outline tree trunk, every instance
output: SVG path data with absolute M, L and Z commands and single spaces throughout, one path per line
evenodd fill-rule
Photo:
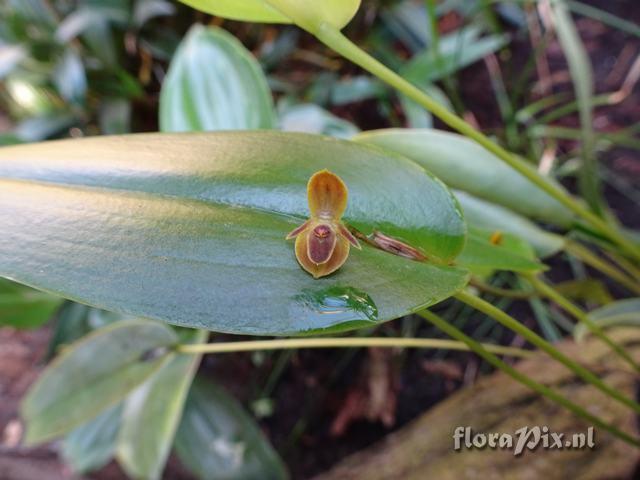
M 483 480 L 502 479 L 617 479 L 632 478 L 640 456 L 640 451 L 596 428 L 594 449 L 546 449 L 526 450 L 516 458 L 512 450 L 484 448 L 454 450 L 453 432 L 458 426 L 469 427 L 475 432 L 512 433 L 522 427 L 547 426 L 551 431 L 564 433 L 563 443 L 576 432 L 586 432 L 590 425 L 556 404 L 539 396 L 501 372 L 496 372 L 457 392 L 411 423 L 385 438 L 382 442 L 346 458 L 327 473 L 318 476 L 315 480 L 336 480 L 361 479 L 372 480 L 479 479 Z M 517 368 L 537 380 L 559 390 L 562 394 L 601 418 L 632 434 L 637 436 L 637 417 L 627 408 L 607 397 L 593 387 L 587 386 L 559 363 L 541 353 L 518 364 Z M 638 377 L 599 340 L 590 337 L 580 344 L 569 341 L 557 345 L 568 355 L 588 367 L 607 383 L 632 398 L 636 398 Z M 640 329 L 617 329 L 610 334 L 627 349 L 636 360 L 640 359 Z

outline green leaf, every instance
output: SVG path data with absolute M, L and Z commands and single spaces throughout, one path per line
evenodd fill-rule
M 605 204 L 602 195 L 597 160 L 595 154 L 595 139 L 593 125 L 593 106 L 594 84 L 592 68 L 587 51 L 581 40 L 571 15 L 564 0 L 556 0 L 550 3 L 550 9 L 560 45 L 566 57 L 576 97 L 579 113 L 581 128 L 581 156 L 582 165 L 579 171 L 579 184 L 582 195 L 593 210 L 601 214 L 605 211 Z
M 133 317 L 126 316 L 91 307 L 70 301 L 66 301 L 56 318 L 54 331 L 48 347 L 48 358 L 53 357 L 59 350 L 81 338 L 93 331 L 107 326 L 117 321 L 126 320 L 132 320 Z
M 160 126 L 162 131 L 192 131 L 258 129 L 273 129 L 276 123 L 273 102 L 268 85 L 260 66 L 254 58 L 234 36 L 219 28 L 195 25 L 189 31 L 175 54 L 162 87 L 160 105 Z
M 0 148 L 0 223 L 6 227 L 0 245 L 0 273 L 32 286 L 105 309 L 191 327 L 236 333 L 281 334 L 360 326 L 393 319 L 447 298 L 467 282 L 466 272 L 450 267 L 415 262 L 366 246 L 361 251 L 353 249 L 345 265 L 335 274 L 317 281 L 303 271 L 295 260 L 293 244 L 283 238 L 307 217 L 306 184 L 311 174 L 326 167 L 342 177 L 351 192 L 344 220 L 365 234 L 378 230 L 448 262 L 462 250 L 465 227 L 455 198 L 444 186 L 415 163 L 376 148 L 318 136 L 276 132 L 223 132 L 194 134 L 147 134 L 118 137 L 100 137 Z
M 440 39 L 438 52 L 430 48 L 414 56 L 401 70 L 401 75 L 422 86 L 442 79 L 480 60 L 486 56 L 499 50 L 509 43 L 509 38 L 505 35 L 491 35 L 484 37 L 480 37 L 482 31 L 477 27 L 472 25 L 445 36 Z
M 564 227 L 571 225 L 573 217 L 571 212 L 528 180 L 478 144 L 460 135 L 431 129 L 389 129 L 362 133 L 353 139 L 359 142 L 373 144 L 401 154 L 415 161 L 444 181 L 448 186 L 468 192 L 480 198 L 502 205 L 527 216 Z
M 325 22 L 340 29 L 350 22 L 360 6 L 360 0 L 291 0 L 180 0 L 184 3 L 204 12 L 221 17 L 237 20 L 251 22 L 278 23 L 297 23 L 306 28 Z
M 64 300 L 59 297 L 51 295 L 17 284 L 2 280 L 0 283 L 0 327 L 8 326 L 16 328 L 35 328 L 47 322 L 61 305 Z
M 347 139 L 354 136 L 360 131 L 356 126 L 349 122 L 334 115 L 330 112 L 314 104 L 307 104 L 287 105 L 283 103 L 279 104 L 280 118 L 280 126 L 284 131 L 311 133 L 320 134 Z
M 160 478 L 170 451 L 182 414 L 185 401 L 194 376 L 201 359 L 201 355 L 177 355 L 170 360 L 148 380 L 131 394 L 126 401 L 117 443 L 116 455 L 120 464 L 131 478 L 156 479 Z M 207 332 L 200 330 L 181 331 L 181 343 L 203 343 L 207 337 Z
M 217 385 L 198 377 L 195 381 L 189 395 L 181 423 L 177 433 L 175 447 L 181 462 L 198 476 L 199 480 L 239 480 L 260 478 L 274 480 L 288 478 L 283 464 L 254 421 L 233 398 Z
M 597 324 L 603 328 L 618 326 L 640 326 L 640 298 L 632 298 L 614 302 L 589 312 L 588 316 Z M 574 330 L 574 338 L 578 341 L 582 341 L 589 332 L 585 325 L 581 323 L 577 325 Z
M 28 55 L 28 51 L 23 45 L 18 45 L 0 44 L 0 79 L 2 79 L 12 72 Z
M 65 349 L 61 355 L 48 366 L 42 375 L 30 389 L 22 403 L 21 414 L 26 423 L 25 443 L 30 445 L 47 441 L 70 431 L 95 417 L 104 410 L 116 404 L 163 365 L 170 356 L 161 351 L 177 343 L 177 337 L 171 329 L 161 323 L 145 320 L 119 322 L 94 333 Z
M 564 248 L 565 242 L 564 237 L 545 231 L 529 220 L 504 207 L 482 200 L 462 191 L 454 191 L 456 196 L 465 214 L 465 219 L 469 225 L 482 229 L 494 231 L 498 230 L 512 234 L 529 243 L 534 249 L 540 258 L 545 258 L 555 254 Z
M 53 81 L 59 93 L 63 99 L 70 103 L 80 103 L 84 100 L 87 89 L 87 82 L 84 65 L 79 54 L 69 48 L 60 58 L 53 72 Z
M 400 94 L 399 98 L 409 127 L 412 128 L 431 128 L 433 124 L 433 115 L 417 103 L 404 95 Z M 433 84 L 426 84 L 421 86 L 422 90 L 448 110 L 453 113 L 454 111 L 452 104 L 444 92 Z
M 591 304 L 606 305 L 615 301 L 608 289 L 606 284 L 601 280 L 594 278 L 587 277 L 554 283 L 553 288 L 559 293 L 569 299 Z
M 66 436 L 62 444 L 61 453 L 66 463 L 72 468 L 74 472 L 82 474 L 100 469 L 110 461 L 113 456 L 122 413 L 122 405 L 117 405 L 106 410 L 93 419 L 79 427 Z
M 519 272 L 534 272 L 544 270 L 545 266 L 536 261 L 532 249 L 524 240 L 506 233 L 499 233 L 500 240 L 495 244 L 491 240 L 495 232 L 470 227 L 468 234 L 467 242 L 463 251 L 456 260 L 456 264 L 464 267 L 475 273 L 484 275 L 495 270 L 501 270 Z

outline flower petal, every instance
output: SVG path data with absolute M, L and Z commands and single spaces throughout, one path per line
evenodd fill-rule
M 314 174 L 310 179 L 307 186 L 308 200 L 311 216 L 328 219 L 340 219 L 346 210 L 348 195 L 348 190 L 344 183 L 338 176 L 327 170 L 323 170 Z
M 343 236 L 346 240 L 348 240 L 351 245 L 358 249 L 362 249 L 359 242 L 355 236 L 353 236 L 346 226 L 339 222 L 338 226 L 338 230 L 339 234 Z
M 292 239 L 296 237 L 306 229 L 308 228 L 311 221 L 312 220 L 307 220 L 301 225 L 297 227 L 293 230 L 286 236 L 286 240 L 288 240 Z

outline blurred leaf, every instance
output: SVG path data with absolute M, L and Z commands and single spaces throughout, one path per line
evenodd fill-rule
M 501 49 L 510 41 L 506 35 L 492 35 L 480 38 L 481 30 L 474 26 L 469 26 L 441 38 L 439 44 L 439 55 L 431 48 L 416 55 L 401 69 L 400 74 L 421 86 L 437 81 L 462 69 Z
M 544 265 L 536 261 L 532 250 L 526 242 L 512 235 L 499 232 L 499 242 L 492 242 L 495 232 L 470 227 L 464 249 L 456 260 L 456 264 L 464 267 L 475 273 L 485 274 L 489 271 L 501 270 L 519 272 L 534 272 L 546 269 Z
M 456 200 L 444 185 L 410 160 L 368 146 L 312 135 L 275 132 L 221 132 L 194 134 L 144 134 L 116 137 L 97 137 L 0 148 L 0 222 L 7 228 L 0 244 L 0 274 L 109 310 L 210 330 L 254 334 L 286 334 L 332 328 L 351 328 L 396 318 L 450 296 L 466 283 L 466 272 L 450 267 L 415 262 L 366 246 L 361 250 L 353 249 L 347 262 L 336 274 L 317 280 L 305 273 L 295 261 L 293 244 L 283 238 L 308 216 L 306 185 L 311 175 L 324 167 L 340 175 L 351 192 L 344 220 L 364 234 L 380 231 L 424 251 L 432 259 L 452 260 L 463 248 L 465 227 Z M 100 277 L 99 283 L 86 280 Z
M 287 27 L 280 30 L 275 38 L 264 38 L 259 48 L 259 60 L 266 70 L 274 68 L 291 55 L 296 50 L 301 34 L 300 30 L 293 27 Z M 320 75 L 327 72 L 319 72 Z
M 470 225 L 487 230 L 497 230 L 513 234 L 531 245 L 541 259 L 555 254 L 564 248 L 565 242 L 563 237 L 546 231 L 527 219 L 504 207 L 482 200 L 462 191 L 454 191 L 457 198 L 464 212 L 466 221 Z
M 104 20 L 99 11 L 84 7 L 72 11 L 58 26 L 56 33 L 56 40 L 62 44 L 66 44 L 96 25 L 103 22 Z
M 134 8 L 133 19 L 133 23 L 139 28 L 152 19 L 163 16 L 169 16 L 175 14 L 175 7 L 173 3 L 165 0 L 136 0 Z
M 21 45 L 4 45 L 0 44 L 0 79 L 4 78 L 7 75 L 16 67 L 18 66 L 21 61 L 27 57 L 27 50 Z
M 89 72 L 89 82 L 92 86 L 92 90 L 102 98 L 120 98 L 131 99 L 140 98 L 144 95 L 144 90 L 137 78 L 117 66 L 115 69 L 103 70 Z
M 349 139 L 361 131 L 353 124 L 334 115 L 328 111 L 314 104 L 307 104 L 287 105 L 282 103 L 279 105 L 280 117 L 280 125 L 282 129 L 286 131 L 310 133 L 328 135 L 333 137 Z
M 594 88 L 592 67 L 587 53 L 571 17 L 564 0 L 555 0 L 550 6 L 559 41 L 568 63 L 578 105 L 581 127 L 581 152 L 582 166 L 579 171 L 579 181 L 581 194 L 589 204 L 593 210 L 599 213 L 603 213 L 605 204 L 601 193 L 600 178 L 595 151 L 595 140 L 593 128 L 593 116 L 592 109 Z
M 92 23 L 90 27 L 83 32 L 82 37 L 84 41 L 89 47 L 91 51 L 102 63 L 104 68 L 114 70 L 120 70 L 118 63 L 118 53 L 116 49 L 114 37 L 108 21 L 98 14 L 96 21 Z
M 357 141 L 373 144 L 401 154 L 413 160 L 443 180 L 448 186 L 466 191 L 478 197 L 507 207 L 522 214 L 564 227 L 571 225 L 574 216 L 565 207 L 481 146 L 461 135 L 430 129 L 389 129 L 362 133 L 353 139 Z
M 128 22 L 128 13 L 116 8 L 111 8 L 107 5 L 102 7 L 95 6 L 85 6 L 72 11 L 59 25 L 54 35 L 59 43 L 64 44 L 80 36 L 87 44 L 94 55 L 107 67 L 117 68 L 117 55 L 114 45 L 114 41 L 109 22 L 113 21 L 123 23 Z
M 77 473 L 82 474 L 97 470 L 108 464 L 114 454 L 117 435 L 119 431 L 123 405 L 119 405 L 109 408 L 93 419 L 79 427 L 66 436 L 62 444 L 61 454 L 65 462 Z
M 633 298 L 614 302 L 592 311 L 588 314 L 591 319 L 602 328 L 607 328 L 617 326 L 640 326 L 640 298 Z M 582 341 L 589 332 L 587 328 L 581 323 L 574 328 L 574 338 L 578 341 Z
M 554 288 L 565 297 L 582 302 L 593 303 L 601 305 L 605 305 L 615 301 L 603 282 L 594 278 L 584 278 L 554 284 Z
M 236 38 L 221 29 L 196 25 L 188 33 L 173 59 L 162 88 L 160 108 L 160 125 L 162 131 L 193 131 L 274 128 L 275 120 L 273 101 L 265 78 L 258 63 Z
M 8 132 L 4 133 L 0 133 L 0 146 L 16 145 L 22 143 L 24 143 L 24 141 L 18 137 L 15 133 L 11 132 Z
M 184 3 L 194 8 L 210 14 L 230 19 L 251 22 L 280 23 L 292 23 L 289 19 L 269 5 L 265 0 L 180 0 Z
M 12 110 L 13 116 L 19 119 L 37 116 L 43 116 L 52 115 L 60 108 L 59 99 L 45 83 L 47 79 L 41 75 L 30 73 L 21 70 L 6 78 L 4 82 L 4 86 L 9 97 L 13 103 Z
M 509 2 L 499 2 L 495 7 L 500 17 L 513 26 L 522 29 L 527 29 L 527 20 L 526 13 L 522 5 Z
M 166 348 L 176 344 L 178 338 L 170 328 L 160 323 L 146 320 L 133 320 L 114 324 L 88 336 L 65 349 L 59 357 L 47 367 L 41 376 L 31 387 L 21 405 L 21 415 L 26 424 L 25 444 L 31 445 L 44 442 L 71 431 L 120 401 L 129 393 L 148 378 L 169 359 Z
M 640 25 L 632 21 L 618 17 L 604 10 L 592 6 L 579 1 L 570 0 L 565 3 L 571 10 L 578 14 L 593 18 L 605 24 L 640 38 Z
M 386 95 L 387 89 L 385 85 L 377 79 L 366 76 L 357 76 L 351 78 L 339 81 L 334 84 L 331 89 L 331 93 L 330 102 L 334 105 L 344 105 L 352 103 L 364 101 L 369 99 L 381 97 Z
M 105 135 L 113 135 L 129 133 L 130 131 L 131 104 L 129 100 L 118 98 L 111 98 L 102 101 L 99 112 L 99 121 L 101 133 Z
M 49 358 L 53 356 L 64 347 L 76 341 L 95 330 L 100 329 L 118 321 L 134 319 L 132 317 L 110 312 L 70 301 L 67 301 L 58 314 L 56 319 L 54 332 L 49 344 L 48 353 Z
M 61 305 L 63 301 L 61 298 L 38 291 L 25 286 L 4 281 L 0 283 L 0 327 L 29 328 L 35 328 L 40 326 L 49 320 Z
M 422 50 L 431 40 L 431 32 L 430 26 L 424 5 L 417 2 L 407 1 L 401 1 L 387 8 L 383 8 L 380 13 L 380 18 L 393 35 L 412 51 L 415 52 Z
M 15 135 L 21 140 L 25 142 L 35 142 L 50 138 L 73 126 L 77 121 L 76 117 L 70 113 L 59 113 L 38 117 L 34 117 L 19 123 L 14 130 Z
M 69 102 L 79 102 L 84 99 L 87 88 L 87 82 L 84 67 L 80 58 L 74 51 L 68 48 L 63 56 L 62 56 L 53 73 L 53 80 L 60 95 Z
M 431 128 L 433 125 L 433 117 L 426 109 L 404 95 L 399 96 L 403 110 L 407 119 L 407 123 L 410 128 Z M 433 84 L 425 84 L 422 88 L 429 96 L 443 106 L 448 110 L 453 113 L 453 107 L 450 101 L 443 91 Z
M 153 28 L 144 32 L 144 36 L 139 37 L 140 47 L 146 50 L 157 60 L 170 61 L 173 57 L 180 43 L 181 39 L 175 31 L 167 29 L 157 29 Z
M 315 0 L 187 0 L 180 0 L 186 4 L 210 14 L 231 19 L 250 22 L 279 23 L 293 23 L 290 17 L 281 12 L 294 12 L 305 20 L 310 20 L 315 23 L 326 22 L 338 28 L 344 27 L 355 15 L 360 5 L 360 0 L 324 0 L 320 2 Z
M 197 377 L 187 400 L 182 420 L 176 436 L 175 447 L 181 462 L 202 480 L 284 479 L 288 478 L 285 468 L 278 456 L 253 420 L 234 399 L 219 387 L 203 378 Z
M 202 355 L 179 355 L 174 357 L 148 380 L 131 394 L 126 401 L 122 419 L 122 424 L 117 441 L 117 457 L 120 464 L 131 478 L 141 478 L 152 480 L 160 478 L 168 457 L 183 411 L 184 404 Z M 204 343 L 207 338 L 207 332 L 200 330 L 184 330 L 180 332 L 180 343 Z
M 5 0 L 9 9 L 18 15 L 28 20 L 33 23 L 54 24 L 56 20 L 53 12 L 48 2 L 44 0 Z

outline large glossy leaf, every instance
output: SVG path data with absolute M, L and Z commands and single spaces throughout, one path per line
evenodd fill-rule
M 237 39 L 222 29 L 195 25 L 190 30 L 176 52 L 162 87 L 160 105 L 160 126 L 163 131 L 199 131 L 245 129 L 270 129 L 275 127 L 275 115 L 272 97 L 265 78 L 258 63 Z
M 160 323 L 146 320 L 122 321 L 88 336 L 64 350 L 62 354 L 50 364 L 43 374 L 30 389 L 21 406 L 21 414 L 27 425 L 25 443 L 30 444 L 40 443 L 66 433 L 92 419 L 106 409 L 118 403 L 130 392 L 152 375 L 170 356 L 161 349 L 177 344 L 178 339 L 170 328 Z
M 185 401 L 194 376 L 201 359 L 201 355 L 176 355 L 148 380 L 131 394 L 125 403 L 120 430 L 117 442 L 117 457 L 120 464 L 131 478 L 139 478 L 151 480 L 160 478 L 174 440 L 174 436 L 182 415 Z M 180 343 L 201 343 L 207 340 L 207 332 L 200 330 L 181 331 Z
M 462 191 L 454 191 L 455 195 L 463 209 L 467 223 L 480 229 L 508 232 L 529 243 L 535 250 L 537 255 L 543 258 L 553 255 L 564 248 L 565 242 L 563 237 L 544 230 L 528 219 L 506 208 L 481 199 Z
M 350 258 L 336 274 L 317 281 L 302 271 L 295 260 L 292 243 L 283 238 L 308 215 L 305 184 L 312 173 L 326 167 L 341 176 L 351 191 L 345 221 L 367 235 L 375 229 L 422 249 L 431 257 L 452 260 L 464 246 L 464 226 L 456 200 L 444 186 L 413 162 L 373 148 L 318 136 L 272 132 L 225 132 L 202 134 L 153 134 L 85 139 L 0 148 L 0 222 L 7 228 L 0 240 L 0 275 L 108 310 L 160 319 L 180 325 L 238 333 L 281 334 L 360 325 L 397 317 L 446 298 L 466 283 L 466 272 L 454 268 L 415 262 L 366 246 L 360 251 L 353 249 Z
M 188 398 L 182 420 L 176 436 L 175 447 L 181 461 L 202 480 L 242 480 L 259 479 L 277 480 L 287 478 L 286 471 L 278 456 L 253 420 L 234 399 L 222 389 L 204 378 L 196 378 Z
M 48 321 L 62 304 L 64 300 L 59 297 L 55 296 L 4 280 L 0 279 L 0 327 L 9 326 L 16 328 L 34 328 L 39 326 Z
M 562 205 L 528 180 L 478 144 L 460 135 L 431 129 L 389 129 L 369 132 L 358 135 L 355 140 L 365 143 L 374 144 L 399 153 L 415 161 L 442 179 L 448 186 L 466 191 L 476 196 L 499 204 L 530 217 L 565 227 L 572 223 L 572 214 Z
M 302 17 L 304 23 L 312 22 L 317 23 L 326 22 L 338 28 L 344 27 L 354 16 L 360 5 L 360 0 L 220 0 L 180 0 L 184 3 L 197 9 L 214 15 L 231 19 L 252 22 L 281 23 L 298 23 L 297 18 Z

